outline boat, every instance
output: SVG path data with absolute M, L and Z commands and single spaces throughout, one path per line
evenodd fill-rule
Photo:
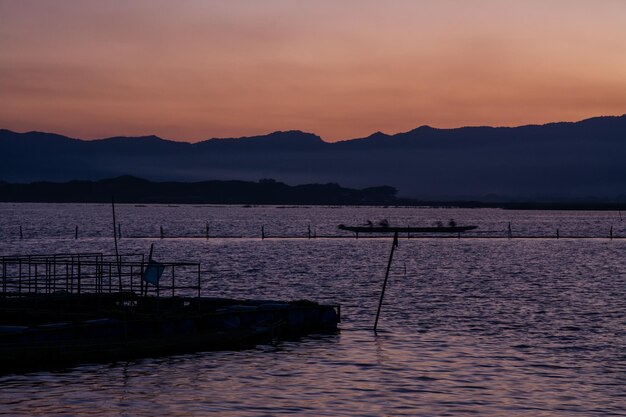
M 342 224 L 337 227 L 341 230 L 349 231 L 357 233 L 416 233 L 460 233 L 476 229 L 478 226 L 469 225 L 467 226 L 448 226 L 426 227 L 400 227 L 382 226 L 378 227 L 374 226 L 347 226 Z

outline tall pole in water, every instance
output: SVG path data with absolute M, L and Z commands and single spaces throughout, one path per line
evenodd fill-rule
M 122 281 L 121 266 L 118 247 L 116 228 L 116 221 L 114 200 L 114 196 L 112 196 L 112 205 L 113 227 L 113 233 L 115 245 L 115 253 L 118 272 L 119 285 L 120 296 L 123 289 Z M 123 310 L 123 318 L 124 338 L 127 338 L 127 332 L 126 307 Z M 130 279 L 132 285 L 132 273 Z
M 113 232 L 115 247 L 115 253 L 118 272 L 119 279 L 119 283 L 120 291 L 122 290 L 121 275 L 121 268 L 118 247 L 118 245 L 116 229 L 116 218 L 114 201 L 114 197 L 112 195 L 112 205 L 113 227 Z
M 388 279 L 390 269 L 395 249 L 398 245 L 398 232 L 395 232 L 393 240 L 392 247 L 389 258 L 384 281 L 379 301 L 375 322 L 374 327 L 374 331 L 376 331 L 380 313 L 384 297 L 386 287 Z

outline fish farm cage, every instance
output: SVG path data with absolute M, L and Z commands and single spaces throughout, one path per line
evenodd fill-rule
M 158 262 L 151 260 L 146 260 L 144 254 L 128 253 L 117 255 L 111 255 L 100 253 L 58 253 L 54 254 L 20 255 L 0 256 L 0 299 L 48 294 L 120 294 L 127 293 L 158 297 L 195 296 L 200 297 L 201 289 L 201 277 L 200 262 Z

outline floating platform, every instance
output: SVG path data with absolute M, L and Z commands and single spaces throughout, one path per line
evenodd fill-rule
M 133 262 L 112 265 L 119 274 L 109 273 L 108 261 L 100 256 L 92 263 L 93 254 L 51 256 L 43 255 L 31 257 L 1 257 L 0 281 L 4 290 L 0 294 L 0 373 L 14 373 L 96 362 L 107 362 L 190 352 L 246 348 L 284 338 L 298 337 L 310 333 L 336 333 L 340 317 L 340 306 L 324 305 L 309 301 L 242 300 L 194 296 L 179 296 L 176 292 L 199 293 L 195 264 L 190 269 L 187 263 L 165 264 L 168 268 L 180 268 L 171 276 L 179 279 L 186 268 L 192 273 L 186 281 L 192 280 L 195 285 L 183 285 L 174 278 L 168 284 L 158 288 L 143 286 L 136 282 L 136 272 L 124 274 L 125 269 L 144 270 Z
M 83 363 L 110 361 L 200 351 L 244 348 L 286 337 L 300 336 L 312 332 L 335 332 L 340 319 L 340 306 L 322 305 L 307 301 L 286 302 L 261 300 L 238 300 L 218 298 L 166 298 L 140 297 L 132 293 L 112 293 L 114 294 L 46 295 L 23 297 L 5 301 L 0 311 L 2 318 L 0 325 L 0 370 L 4 373 L 57 367 Z

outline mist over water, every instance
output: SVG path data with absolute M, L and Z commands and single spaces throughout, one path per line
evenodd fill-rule
M 504 416 L 623 415 L 626 403 L 626 238 L 626 224 L 617 212 L 522 212 L 491 209 L 450 209 L 359 207 L 275 207 L 149 206 L 119 205 L 116 211 L 122 234 L 121 251 L 147 253 L 151 242 L 158 260 L 196 260 L 202 262 L 205 295 L 241 298 L 308 299 L 342 305 L 341 332 L 333 335 L 315 335 L 241 351 L 207 352 L 110 364 L 88 364 L 61 371 L 0 376 L 0 413 L 15 415 L 85 414 L 98 415 L 193 415 L 248 416 L 299 415 L 318 416 L 485 415 Z M 111 208 L 105 205 L 0 204 L 0 254 L 63 252 L 113 251 Z M 477 231 L 462 238 L 401 238 L 392 266 L 377 335 L 371 331 L 391 243 L 389 238 L 336 239 L 319 237 L 340 234 L 335 226 L 388 219 L 392 226 L 428 226 L 454 218 L 458 223 L 479 225 Z M 308 225 L 318 238 L 308 240 Z M 506 238 L 509 221 L 514 239 Z M 260 240 L 262 225 L 268 238 Z M 77 224 L 80 238 L 73 239 Z M 159 239 L 161 225 L 166 239 Z M 607 238 L 612 227 L 614 240 Z

